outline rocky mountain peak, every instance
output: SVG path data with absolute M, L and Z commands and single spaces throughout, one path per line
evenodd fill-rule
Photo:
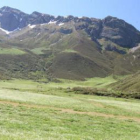
M 21 14 L 25 14 L 25 13 L 17 9 L 6 6 L 5 6 L 1 8 L 0 9 L 0 13 L 4 13 L 2 14 L 6 13 L 10 13 Z
M 105 26 L 108 26 L 114 28 L 127 28 L 127 27 L 132 29 L 135 30 L 137 29 L 123 20 L 121 19 L 116 18 L 118 17 L 107 16 L 107 17 L 103 19 L 103 22 Z
M 13 10 L 13 8 L 6 6 L 5 6 L 1 8 L 0 11 L 3 12 L 9 12 Z
M 121 46 L 126 47 L 131 47 L 135 46 L 139 41 L 140 43 L 140 32 L 133 26 L 121 19 L 119 19 L 115 17 L 108 16 L 107 18 L 106 16 L 106 18 L 102 20 L 103 24 L 103 29 L 101 35 L 101 37 L 103 37 L 112 41 L 115 43 L 116 43 Z
M 0 9 L 0 28 L 2 28 L 5 30 L 11 31 L 28 26 L 29 24 L 32 25 L 48 23 L 48 24 L 53 23 L 60 25 L 66 24 L 70 22 L 74 25 L 72 26 L 77 30 L 84 30 L 90 36 L 92 40 L 102 45 L 97 41 L 103 38 L 107 41 L 109 40 L 110 41 L 117 44 L 117 45 L 128 48 L 131 48 L 137 45 L 140 41 L 140 32 L 134 27 L 123 20 L 121 19 L 115 18 L 117 17 L 108 16 L 102 20 L 100 19 L 85 17 L 78 18 L 71 15 L 67 16 L 68 17 L 60 16 L 54 17 L 54 16 L 47 14 L 43 14 L 36 11 L 35 11 L 31 14 L 27 14 L 19 10 L 5 6 Z
M 24 13 L 19 10 L 5 6 L 6 7 L 2 7 L 0 10 L 0 22 L 1 28 L 6 29 L 4 30 L 12 31 L 18 28 L 23 27 L 26 25 L 24 24 L 23 23 L 23 18 L 27 16 L 28 15 Z

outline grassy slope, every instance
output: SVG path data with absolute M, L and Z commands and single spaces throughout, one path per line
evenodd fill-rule
M 122 50 L 127 52 L 128 50 L 121 47 L 110 41 L 103 39 L 99 40 L 101 47 L 99 47 L 99 44 L 93 41 L 89 35 L 83 30 L 76 30 L 75 25 L 71 23 L 67 23 L 62 26 L 58 26 L 54 24 L 48 25 L 38 25 L 32 29 L 28 27 L 23 29 L 18 32 L 14 32 L 10 37 L 0 43 L 0 73 L 3 73 L 8 76 L 14 78 L 23 78 L 31 79 L 29 78 L 36 79 L 41 79 L 44 77 L 49 77 L 79 80 L 84 80 L 85 78 L 100 77 L 105 77 L 112 74 L 117 75 L 124 75 L 131 74 L 135 72 L 140 69 L 139 62 L 139 51 L 137 54 L 136 52 L 123 55 L 113 51 L 107 51 L 103 49 L 109 45 L 114 46 L 119 50 Z M 61 31 L 62 28 L 66 30 L 73 29 L 72 33 L 62 32 Z
M 0 55 L 7 55 L 5 54 L 12 55 L 22 55 L 26 53 L 23 49 L 22 51 L 21 49 L 14 46 L 8 45 L 6 40 L 6 42 L 4 41 L 2 42 L 0 42 Z
M 22 55 L 1 54 L 0 57 L 0 73 L 4 74 L 6 77 L 10 77 L 8 79 L 12 77 L 16 78 L 31 79 L 38 79 L 42 78 L 45 74 L 44 69 L 43 71 L 44 62 L 42 62 L 42 61 L 38 56 L 28 53 L 26 53 Z
M 12 77 L 21 78 L 25 78 L 29 79 L 31 78 L 41 76 L 39 75 L 34 75 L 38 72 L 36 71 L 40 71 L 41 74 L 43 70 L 40 69 L 44 69 L 43 68 L 41 64 L 42 61 L 40 60 L 39 56 L 32 53 L 24 49 L 19 48 L 16 46 L 12 46 L 7 43 L 7 40 L 6 42 L 2 41 L 4 42 L 0 42 L 0 75 L 4 75 L 2 76 L 0 76 L 0 79 L 10 79 Z M 43 76 L 42 74 L 41 77 Z
M 139 70 L 139 55 L 134 53 L 123 55 L 113 51 L 107 51 L 103 49 L 109 45 L 114 46 L 119 50 L 128 51 L 119 46 L 112 42 L 108 41 L 104 39 L 99 40 L 102 47 L 99 48 L 99 44 L 94 42 L 88 34 L 83 30 L 75 30 L 76 23 L 75 25 L 71 23 L 67 23 L 62 26 L 58 26 L 54 24 L 48 25 L 38 25 L 32 29 L 27 27 L 19 31 L 19 32 L 12 33 L 10 39 L 6 40 L 5 45 L 12 48 L 10 52 L 15 54 L 16 50 L 15 49 L 13 53 L 13 46 L 16 46 L 16 49 L 21 49 L 30 52 L 30 55 L 34 55 L 34 58 L 40 57 L 41 61 L 44 63 L 41 67 L 41 69 L 44 69 L 46 74 L 53 76 L 57 78 L 74 79 L 80 80 L 85 78 L 98 77 L 96 76 L 103 77 L 113 74 L 118 75 L 130 74 Z M 72 33 L 61 32 L 62 28 L 66 30 L 73 29 Z M 34 62 L 28 61 L 31 63 L 26 63 L 27 67 Z M 8 50 L 4 50 L 0 53 L 7 53 Z M 4 63 L 3 58 L 1 58 L 3 64 Z M 8 69 L 2 65 L 4 69 Z M 2 48 L 5 47 L 4 43 Z M 16 64 L 14 67 L 18 67 Z M 40 78 L 40 75 L 36 76 Z M 22 74 L 26 77 L 27 75 Z M 24 73 L 24 69 L 23 70 Z
M 0 81 L 0 114 L 1 112 L 0 121 L 0 139 L 4 140 L 11 139 L 17 140 L 36 139 L 58 139 L 62 140 L 68 139 L 72 140 L 73 139 L 79 140 L 84 139 L 91 140 L 95 139 L 96 140 L 119 140 L 117 139 L 126 140 L 133 140 L 131 139 L 139 140 L 140 134 L 139 135 L 140 127 L 140 105 L 138 100 L 132 100 L 120 99 L 101 97 L 86 95 L 79 95 L 67 92 L 68 91 L 59 87 L 69 87 L 68 83 L 59 83 L 57 88 L 57 84 L 52 83 L 46 84 L 39 83 L 31 81 L 15 80 L 9 81 Z M 91 79 L 87 85 L 86 81 L 83 85 L 90 86 L 100 79 Z M 111 78 L 107 78 L 104 82 L 102 79 L 102 84 L 106 82 L 106 81 L 110 82 L 113 80 Z M 75 82 L 74 85 L 80 84 Z
M 94 42 L 90 40 L 92 39 L 83 31 L 76 31 L 74 26 L 73 25 L 69 23 L 67 26 L 67 24 L 62 27 L 61 26 L 51 25 L 37 26 L 33 29 L 29 29 L 27 28 L 19 32 L 12 35 L 12 39 L 7 42 L 11 45 L 17 46 L 17 47 L 21 48 L 25 48 L 29 50 L 38 55 L 43 56 L 44 59 L 45 57 L 46 64 L 47 62 L 50 67 L 51 62 L 53 64 L 50 71 L 49 72 L 55 77 L 59 78 L 78 79 L 85 79 L 83 78 L 102 76 L 100 77 L 107 76 L 112 70 L 110 60 L 109 60 L 100 53 L 98 49 L 98 45 Z M 69 34 L 61 33 L 59 29 L 63 28 L 67 29 L 72 28 L 73 32 Z M 78 58 L 78 60 L 72 58 L 74 53 L 76 53 Z M 69 60 L 70 58 L 74 59 L 70 62 Z M 63 58 L 63 53 L 65 56 L 65 58 Z M 79 65 L 77 69 L 77 64 Z M 65 63 L 62 65 L 60 64 Z M 81 70 L 81 72 L 78 71 Z
M 14 48 L 0 48 L 0 54 L 4 54 L 15 55 L 20 55 L 25 54 L 25 52 L 21 50 Z
M 137 72 L 137 73 L 127 77 L 117 82 L 118 83 L 111 84 L 111 87 L 115 90 L 126 92 L 140 92 L 140 72 Z
M 80 79 L 95 77 L 103 77 L 108 75 L 111 71 L 112 70 L 110 64 L 111 64 L 109 60 L 101 54 L 98 48 L 98 45 L 81 32 L 80 33 L 75 31 L 70 35 L 68 35 L 52 47 L 56 50 L 61 52 L 55 57 L 52 65 L 50 69 L 50 70 L 52 74 L 53 75 L 58 78 L 75 79 Z
M 80 80 L 85 78 L 85 77 L 89 78 L 94 77 L 103 77 L 107 75 L 106 71 L 100 68 L 100 66 L 93 61 L 76 53 L 61 53 L 60 55 L 55 58 L 52 65 L 50 69 L 51 73 L 58 78 L 75 79 L 80 79 Z

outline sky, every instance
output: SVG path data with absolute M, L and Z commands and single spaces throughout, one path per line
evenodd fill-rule
M 102 19 L 109 15 L 112 16 L 117 17 L 124 20 L 129 23 L 136 27 L 139 31 L 140 29 L 140 0 L 1 0 L 0 5 L 0 7 L 7 6 L 15 8 L 20 10 L 26 13 L 30 14 L 34 11 L 37 11 L 43 13 L 50 14 L 56 16 L 60 15 L 63 16 L 71 15 L 80 17 L 84 16 L 98 18 Z

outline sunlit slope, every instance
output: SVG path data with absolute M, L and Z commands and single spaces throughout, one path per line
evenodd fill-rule
M 127 93 L 131 92 L 129 93 L 133 92 L 131 93 L 136 92 L 140 92 L 140 72 L 138 72 L 130 76 L 128 76 L 128 77 L 121 80 L 116 83 L 112 84 L 113 89 L 118 91 L 129 92 Z

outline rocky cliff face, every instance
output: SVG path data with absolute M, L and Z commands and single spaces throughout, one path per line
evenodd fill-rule
M 31 14 L 30 15 L 22 12 L 16 9 L 15 9 L 8 7 L 2 7 L 0 10 L 0 27 L 4 29 L 10 31 L 16 30 L 16 29 L 25 27 L 30 24 L 33 25 L 37 24 L 41 24 L 53 22 L 56 22 L 56 24 L 72 22 L 75 27 L 76 30 L 85 30 L 92 39 L 92 40 L 97 42 L 98 44 L 98 40 L 104 38 L 107 40 L 109 40 L 123 47 L 130 48 L 131 48 L 138 45 L 137 44 L 140 42 L 140 32 L 131 25 L 120 19 L 113 17 L 109 16 L 102 20 L 93 18 L 84 17 L 80 18 L 72 16 L 65 17 L 61 16 L 55 17 L 47 14 L 43 14 L 38 12 L 34 12 Z
M 27 22 L 28 15 L 16 9 L 13 9 L 9 7 L 4 7 L 0 9 L 0 18 L 1 28 L 6 29 L 4 30 L 12 31 L 18 28 L 22 28 L 22 27 L 26 26 L 26 22 Z
M 135 46 L 139 41 L 140 43 L 140 32 L 138 31 L 131 25 L 122 20 L 112 17 L 108 16 L 110 17 L 106 17 L 103 21 L 103 29 L 100 37 L 103 37 L 113 41 L 114 42 L 119 45 L 125 47 L 131 47 Z

